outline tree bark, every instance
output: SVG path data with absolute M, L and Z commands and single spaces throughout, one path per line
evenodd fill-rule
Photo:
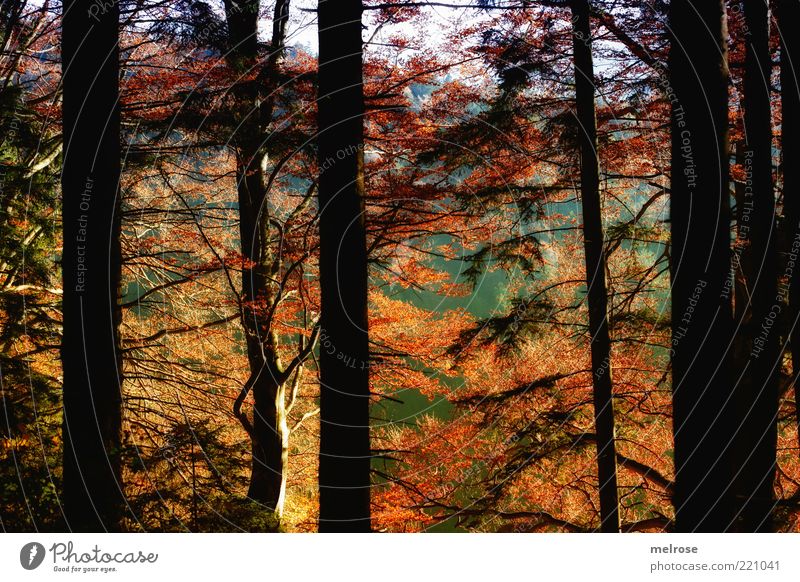
M 600 531 L 605 532 L 619 532 L 620 525 L 614 428 L 611 352 L 608 318 L 606 277 L 606 262 L 601 211 L 594 75 L 590 23 L 590 8 L 588 0 L 572 0 L 573 54 L 575 73 L 577 121 L 579 125 L 581 193 L 589 318 L 589 331 L 591 335 L 591 358 L 593 374 L 593 397 L 597 438 L 597 456 L 601 522 Z
M 320 497 L 319 530 L 323 532 L 370 531 L 370 470 L 367 293 L 368 274 L 364 219 L 363 128 L 364 102 L 363 96 L 361 19 L 363 7 L 360 0 L 320 0 L 318 7 L 319 31 L 318 144 L 319 168 L 321 322 L 326 346 L 320 353 L 321 391 L 321 422 L 319 475 Z
M 722 532 L 731 528 L 732 512 L 730 446 L 732 438 L 731 422 L 732 408 L 729 351 L 732 338 L 729 175 L 727 27 L 724 1 L 673 0 L 670 6 L 671 51 L 669 56 L 671 116 L 671 246 L 673 417 L 676 475 L 674 500 L 677 531 Z
M 118 4 L 110 3 L 98 11 L 96 4 L 88 0 L 71 0 L 64 3 L 62 31 L 63 107 L 64 164 L 62 178 L 63 200 L 63 335 L 61 353 L 63 369 L 63 423 L 64 439 L 63 502 L 67 527 L 74 532 L 119 531 L 125 504 L 120 466 L 122 374 L 119 329 L 121 314 L 119 305 L 121 265 L 119 195 L 120 151 Z
M 742 274 L 748 294 L 747 301 L 735 305 L 737 329 L 744 339 L 746 353 L 743 360 L 738 360 L 741 376 L 735 390 L 736 406 L 736 431 L 733 443 L 737 530 L 747 532 L 771 531 L 772 527 L 771 513 L 774 507 L 773 488 L 777 464 L 778 373 L 782 364 L 777 323 L 781 308 L 777 295 L 775 201 L 772 182 L 772 138 L 770 93 L 771 59 L 769 49 L 769 11 L 765 0 L 744 0 L 745 38 L 746 50 L 744 80 L 744 135 L 742 158 L 745 171 L 742 206 L 739 210 L 739 240 L 747 241 L 742 247 Z
M 800 246 L 800 73 L 800 40 L 794 30 L 800 19 L 800 0 L 777 0 L 777 20 L 780 39 L 781 129 L 783 192 L 783 199 L 787 236 L 787 252 L 791 252 L 795 242 Z M 792 383 L 794 391 L 798 431 L 798 444 L 800 445 L 800 356 L 800 268 L 794 268 L 788 281 L 790 314 L 789 321 L 789 337 L 792 366 Z

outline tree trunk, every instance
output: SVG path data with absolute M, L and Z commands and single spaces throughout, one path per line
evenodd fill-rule
M 783 199 L 787 236 L 787 251 L 797 253 L 797 245 L 800 245 L 800 76 L 797 72 L 800 68 L 800 44 L 795 28 L 800 19 L 800 2 L 796 0 L 778 0 L 777 5 L 778 28 L 781 40 L 780 60 L 782 161 L 783 191 Z M 792 373 L 798 429 L 798 444 L 800 445 L 800 371 L 800 269 L 795 267 L 788 282 L 790 311 L 789 326 L 789 339 L 791 351 Z
M 285 498 L 286 474 L 289 434 L 285 419 L 284 395 L 279 362 L 269 361 L 253 385 L 254 406 L 253 413 L 251 478 L 248 490 L 248 497 L 265 505 L 268 509 L 273 510 L 279 519 L 282 515 Z M 258 356 L 250 360 L 259 361 Z
M 281 59 L 284 51 L 286 21 L 288 17 L 289 0 L 278 0 L 274 9 L 272 46 L 263 72 L 255 70 L 260 66 L 257 40 L 259 0 L 250 0 L 242 2 L 225 1 L 229 38 L 228 62 L 237 73 L 246 77 L 257 71 L 256 80 L 239 80 L 240 84 L 234 91 L 237 98 L 236 121 L 238 125 L 235 137 L 237 166 L 236 172 L 241 248 L 245 264 L 242 270 L 242 324 L 245 335 L 250 376 L 234 411 L 250 434 L 252 445 L 252 464 L 248 496 L 281 517 L 285 498 L 289 432 L 286 422 L 285 386 L 287 379 L 278 355 L 278 338 L 272 330 L 268 314 L 277 300 L 279 291 L 274 282 L 278 261 L 272 251 L 270 237 L 270 219 L 264 173 L 268 152 L 264 145 L 270 127 Z M 254 402 L 252 424 L 241 411 L 240 407 L 243 399 L 251 390 Z
M 742 273 L 749 295 L 743 304 L 736 303 L 736 322 L 747 351 L 744 360 L 737 360 L 742 374 L 735 389 L 736 419 L 733 446 L 734 459 L 737 530 L 747 532 L 771 531 L 772 527 L 773 487 L 776 470 L 778 395 L 777 378 L 781 360 L 777 322 L 781 307 L 777 297 L 775 200 L 772 183 L 772 143 L 770 89 L 771 61 L 769 49 L 769 19 L 768 6 L 764 0 L 744 0 L 746 58 L 744 78 L 744 137 L 742 159 L 745 171 L 745 181 L 739 225 L 739 240 L 747 241 L 742 247 Z
M 320 234 L 320 269 L 322 330 L 327 347 L 320 354 L 321 383 L 320 490 L 320 531 L 370 531 L 370 470 L 366 239 L 363 210 L 364 183 L 363 166 L 363 117 L 364 113 L 361 28 L 362 4 L 360 0 L 321 1 L 318 5 L 319 35 L 318 119 Z
M 119 303 L 121 267 L 119 194 L 120 156 L 118 5 L 111 2 L 101 10 L 90 0 L 72 0 L 64 3 L 62 37 L 64 167 L 62 177 L 63 201 L 63 335 L 61 353 L 63 369 L 64 433 L 63 500 L 67 527 L 73 531 L 116 531 L 120 529 L 125 501 L 120 469 L 122 378 L 119 326 L 121 318 Z
M 672 109 L 671 230 L 672 327 L 673 421 L 676 474 L 674 501 L 677 531 L 722 532 L 731 528 L 732 517 L 730 445 L 732 436 L 730 395 L 729 350 L 732 335 L 729 178 L 727 29 L 724 1 L 693 2 L 689 0 L 673 0 L 670 6 L 671 48 L 669 62 Z
M 618 500 L 612 385 L 611 347 L 607 311 L 606 266 L 599 186 L 599 164 L 595 104 L 595 88 L 590 25 L 590 8 L 588 0 L 572 0 L 573 52 L 575 70 L 576 102 L 581 161 L 581 191 L 589 318 L 589 329 L 591 336 L 591 358 L 593 373 L 593 394 L 597 440 L 597 456 L 600 498 L 601 532 L 619 532 L 620 522 Z

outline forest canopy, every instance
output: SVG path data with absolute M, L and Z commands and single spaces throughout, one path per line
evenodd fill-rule
M 322 532 L 781 532 L 800 531 L 800 444 L 797 373 L 800 369 L 800 93 L 797 0 L 451 0 L 1 0 L 0 5 L 0 491 L 2 531 Z

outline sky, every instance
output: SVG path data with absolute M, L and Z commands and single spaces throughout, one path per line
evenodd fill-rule
M 371 11 L 365 12 L 364 22 L 366 26 L 363 39 L 378 43 L 385 42 L 392 36 L 401 35 L 425 40 L 425 50 L 430 51 L 445 43 L 447 34 L 455 28 L 474 23 L 477 19 L 484 18 L 473 9 L 457 9 L 445 7 L 429 7 L 424 9 L 426 17 L 411 23 L 394 24 L 385 26 L 373 36 L 375 29 Z M 307 50 L 316 55 L 318 46 L 316 19 L 315 13 L 309 11 L 316 8 L 317 0 L 297 0 L 291 4 L 290 24 L 288 30 L 288 44 Z M 267 34 L 270 29 L 269 22 L 265 22 L 264 30 Z

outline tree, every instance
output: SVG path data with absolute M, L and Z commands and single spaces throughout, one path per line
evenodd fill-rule
M 669 72 L 671 111 L 671 237 L 673 422 L 676 476 L 674 499 L 677 531 L 725 531 L 731 527 L 730 458 L 732 409 L 730 402 L 729 347 L 732 335 L 730 263 L 730 229 L 728 147 L 728 96 L 727 31 L 724 1 L 698 3 L 690 0 L 675 0 L 671 4 L 669 22 L 671 41 Z
M 746 296 L 745 302 L 737 295 L 735 319 L 746 351 L 739 360 L 741 375 L 735 388 L 736 409 L 734 442 L 736 515 L 739 520 L 737 528 L 747 532 L 772 531 L 771 514 L 774 507 L 773 491 L 777 462 L 778 377 L 782 360 L 779 345 L 779 332 L 775 323 L 782 308 L 777 297 L 777 274 L 775 202 L 772 183 L 771 76 L 772 66 L 769 45 L 769 7 L 763 0 L 746 0 L 744 4 L 745 44 L 744 97 L 744 135 L 742 157 L 744 173 L 743 195 L 737 201 L 738 228 L 737 249 Z
M 796 161 L 800 159 L 800 78 L 797 73 L 800 54 L 797 36 L 792 33 L 792 24 L 800 19 L 800 3 L 793 0 L 779 0 L 777 4 L 777 31 L 780 37 L 781 132 L 783 191 L 783 200 L 786 229 L 788 233 L 787 244 L 790 251 L 800 229 L 800 167 Z M 797 322 L 800 317 L 800 270 L 794 269 L 788 281 L 790 314 L 789 321 L 789 339 L 792 368 L 792 381 L 796 403 L 800 406 L 800 329 Z M 800 408 L 798 408 L 797 421 L 800 427 Z M 800 440 L 800 428 L 798 429 L 798 437 Z
M 55 267 L 54 260 L 60 242 L 59 188 L 62 141 L 51 102 L 34 104 L 35 96 L 55 87 L 54 78 L 58 77 L 57 63 L 38 68 L 42 48 L 57 43 L 55 17 L 44 5 L 32 10 L 22 2 L 5 2 L 0 9 L 0 28 L 3 41 L 0 69 L 0 116 L 4 129 L 0 149 L 0 324 L 0 373 L 2 379 L 2 397 L 0 403 L 0 492 L 0 518 L 7 531 L 48 531 L 63 527 L 63 517 L 57 496 L 60 480 L 52 475 L 51 468 L 61 464 L 61 371 L 58 360 L 61 326 L 61 275 Z
M 619 525 L 612 383 L 611 344 L 608 324 L 605 251 L 601 211 L 597 130 L 595 107 L 594 73 L 590 24 L 590 8 L 588 0 L 573 0 L 571 4 L 573 33 L 573 54 L 575 69 L 576 103 L 581 171 L 581 193 L 587 287 L 587 301 L 589 305 L 589 332 L 591 336 L 591 358 L 598 455 L 598 467 L 601 513 L 601 532 L 619 532 Z
M 63 112 L 64 157 L 62 178 L 63 198 L 63 332 L 61 354 L 63 370 L 63 424 L 64 438 L 63 499 L 67 526 L 74 531 L 120 530 L 125 502 L 120 469 L 122 380 L 119 328 L 121 313 L 119 304 L 121 256 L 120 243 L 119 183 L 120 175 L 119 54 L 118 5 L 114 2 L 97 12 L 97 5 L 87 0 L 64 2 L 62 26 Z
M 457 233 L 470 252 L 458 254 L 464 272 L 484 285 L 474 296 L 486 301 L 487 283 L 502 272 L 512 280 L 508 288 L 500 287 L 496 313 L 465 325 L 450 352 L 456 362 L 426 354 L 428 382 L 407 378 L 431 399 L 441 392 L 455 411 L 437 406 L 418 422 L 420 429 L 374 428 L 373 439 L 392 447 L 387 464 L 378 470 L 392 485 L 375 489 L 376 526 L 406 531 L 422 527 L 453 527 L 482 531 L 594 531 L 600 523 L 597 481 L 597 436 L 592 409 L 592 371 L 585 296 L 586 270 L 573 264 L 583 245 L 575 209 L 576 157 L 581 129 L 575 121 L 570 51 L 573 40 L 569 13 L 530 10 L 473 29 L 492 69 L 498 69 L 502 86 L 472 77 L 467 89 L 457 81 L 445 83 L 424 102 L 431 108 L 429 126 L 442 128 L 431 136 L 436 157 L 425 156 L 433 176 L 458 177 L 441 183 L 442 199 L 462 201 L 461 213 L 473 212 L 484 231 L 472 235 L 467 222 Z M 664 235 L 658 219 L 665 199 L 657 153 L 667 134 L 660 129 L 654 136 L 646 121 L 662 129 L 663 102 L 648 99 L 649 79 L 642 89 L 642 104 L 613 92 L 634 83 L 638 75 L 611 71 L 600 76 L 604 101 L 600 113 L 605 193 L 604 220 L 613 225 L 605 251 L 610 257 L 610 299 L 622 433 L 618 458 L 624 530 L 669 529 L 671 481 L 669 407 L 660 387 L 659 351 L 644 348 L 664 343 L 660 298 L 666 289 Z M 397 326 L 400 338 L 384 331 L 386 318 L 401 318 L 405 310 L 396 307 L 376 315 L 370 338 L 416 358 L 453 334 L 451 319 L 431 320 L 437 339 L 408 337 L 413 326 Z M 382 362 L 372 372 L 382 380 L 389 372 Z M 403 386 L 403 380 L 393 375 L 389 386 Z M 444 386 L 428 388 L 439 376 Z M 647 440 L 636 438 L 647 425 Z M 629 58 L 619 66 L 632 71 Z M 440 298 L 452 306 L 454 297 Z M 414 271 L 402 270 L 411 280 Z
M 273 250 L 272 230 L 276 221 L 271 215 L 270 187 L 274 179 L 266 173 L 271 162 L 276 174 L 283 164 L 270 158 L 274 129 L 273 118 L 281 65 L 285 50 L 286 25 L 289 15 L 289 0 L 278 0 L 274 7 L 272 37 L 265 63 L 261 61 L 258 43 L 259 0 L 225 3 L 229 38 L 228 61 L 238 77 L 234 91 L 236 98 L 236 132 L 232 139 L 235 144 L 237 163 L 236 173 L 240 222 L 239 226 L 243 261 L 242 276 L 241 319 L 246 339 L 250 376 L 235 401 L 234 412 L 252 439 L 253 447 L 251 478 L 248 496 L 263 504 L 280 518 L 285 498 L 289 434 L 286 399 L 299 368 L 315 347 L 316 331 L 311 339 L 302 339 L 296 356 L 286 366 L 280 361 L 280 337 L 273 326 L 275 311 L 285 294 L 282 249 Z M 252 423 L 240 408 L 251 391 L 254 401 Z
M 322 349 L 320 355 L 320 458 L 319 471 L 320 505 L 319 529 L 323 532 L 340 531 L 370 531 L 369 354 L 367 312 L 367 251 L 364 218 L 364 111 L 361 24 L 363 6 L 360 0 L 320 0 L 318 7 L 319 46 L 318 103 L 318 149 L 319 169 L 321 332 L 331 349 Z

